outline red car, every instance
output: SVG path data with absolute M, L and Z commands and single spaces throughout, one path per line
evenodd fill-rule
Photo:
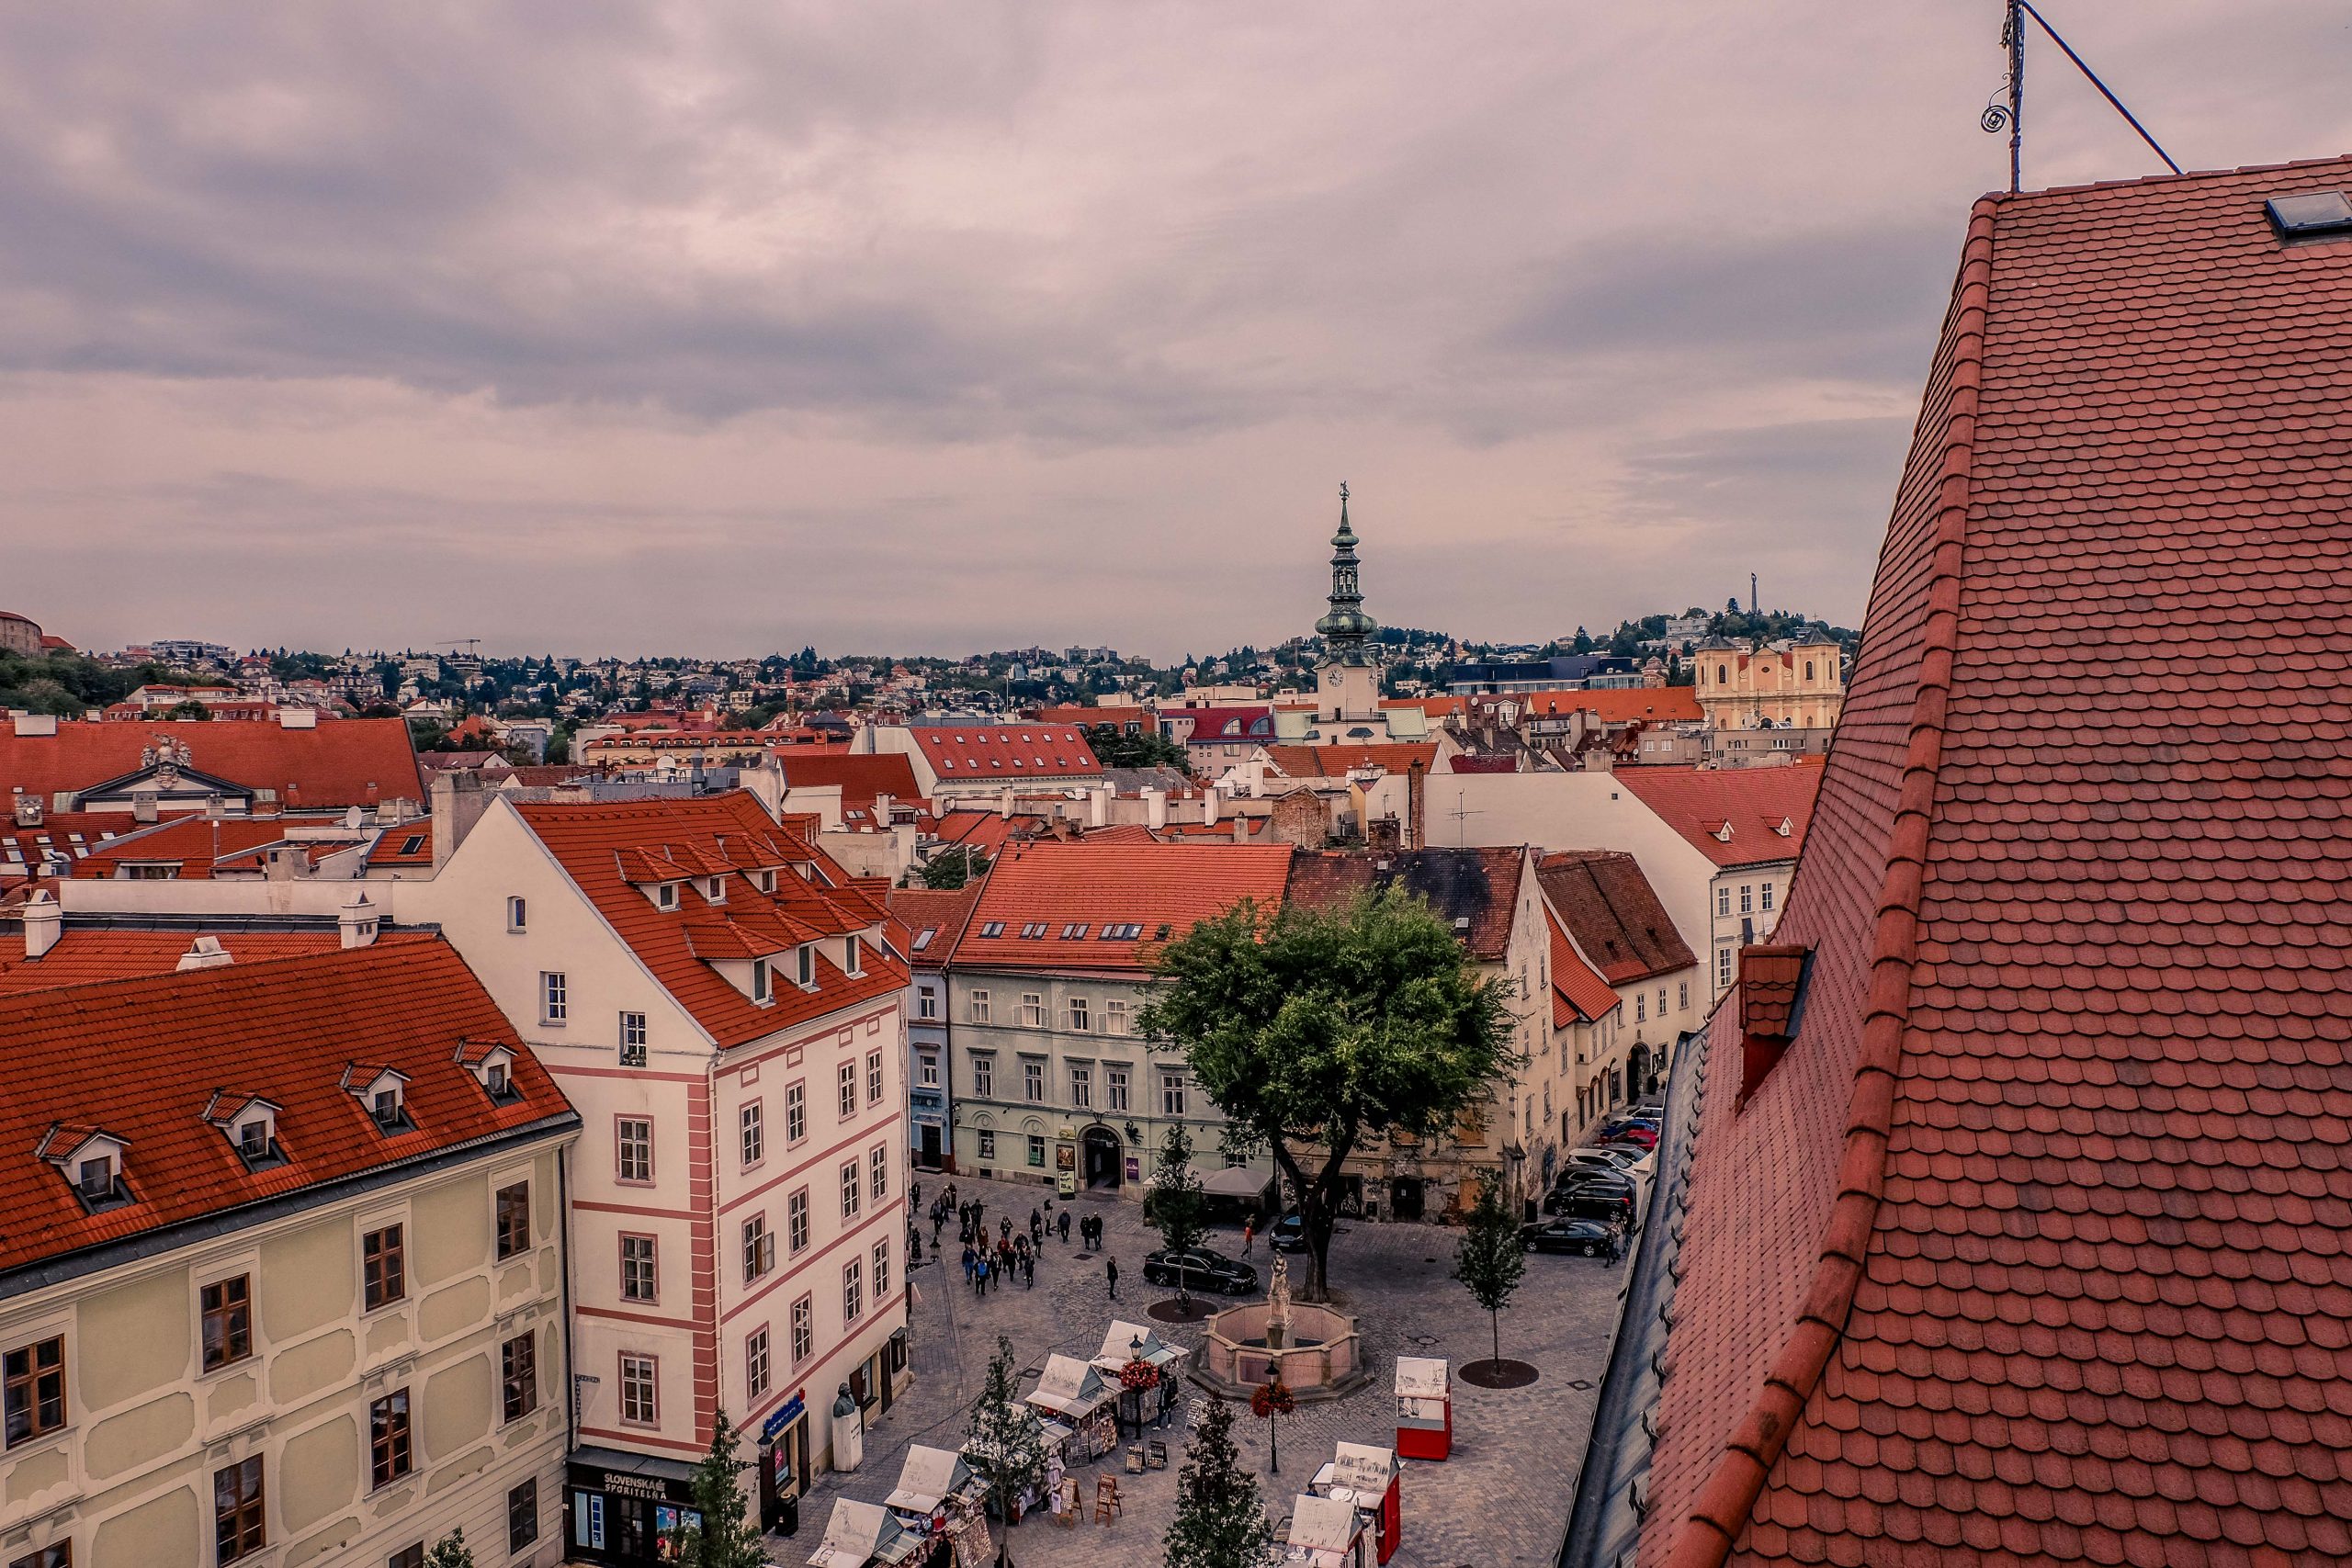
M 1618 1145 L 1637 1147 L 1645 1151 L 1654 1150 L 1658 1144 L 1658 1135 L 1656 1130 L 1638 1123 L 1627 1125 L 1599 1140 L 1600 1146 Z

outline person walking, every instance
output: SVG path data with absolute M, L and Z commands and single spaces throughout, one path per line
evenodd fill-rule
M 1013 1224 L 1010 1215 L 1000 1217 L 1000 1240 L 1009 1244 Z
M 1119 1270 L 1114 1257 L 1106 1257 L 1106 1278 L 1108 1282 L 1110 1300 L 1117 1301 L 1117 1289 Z
M 1035 1267 L 1035 1258 L 1034 1254 L 1024 1251 L 1021 1256 L 1021 1267 L 1024 1289 L 1034 1288 Z
M 1066 1207 L 1057 1218 L 1061 1244 L 1067 1246 L 1069 1239 L 1071 1221 L 1069 1213 Z
M 1252 1217 L 1245 1219 L 1242 1234 L 1241 1257 L 1250 1257 L 1255 1235 L 1255 1221 Z
M 976 1296 L 985 1296 L 987 1291 L 989 1269 L 989 1262 L 984 1254 L 976 1258 L 973 1274 L 973 1280 Z
M 908 1203 L 910 1211 L 919 1206 L 921 1202 L 921 1183 L 917 1181 L 910 1184 L 908 1194 Z
M 1044 1224 L 1043 1216 L 1038 1209 L 1034 1206 L 1029 1220 L 1029 1233 L 1033 1242 L 1041 1246 Z

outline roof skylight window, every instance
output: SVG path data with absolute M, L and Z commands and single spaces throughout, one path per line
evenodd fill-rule
M 2352 199 L 2345 192 L 2329 190 L 2271 197 L 2265 206 L 2273 226 L 2283 238 L 2293 239 L 2328 235 L 2352 235 Z

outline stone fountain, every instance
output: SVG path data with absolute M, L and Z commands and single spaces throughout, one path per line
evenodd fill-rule
M 1338 1397 L 1363 1386 L 1371 1380 L 1354 1317 L 1335 1306 L 1293 1301 L 1286 1260 L 1277 1253 L 1272 1265 L 1269 1295 L 1264 1302 L 1223 1309 L 1207 1318 L 1204 1340 L 1188 1372 L 1194 1382 L 1224 1397 L 1246 1398 L 1254 1387 L 1279 1381 L 1302 1403 Z

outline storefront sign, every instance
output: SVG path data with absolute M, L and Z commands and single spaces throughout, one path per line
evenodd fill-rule
M 762 1441 L 772 1441 L 805 1412 L 805 1404 L 801 1394 L 797 1393 L 763 1421 L 761 1432 Z
M 1076 1168 L 1076 1148 L 1069 1145 L 1062 1145 L 1057 1150 L 1057 1169 L 1063 1171 L 1074 1171 Z
M 1138 1156 L 1130 1155 L 1125 1158 L 1125 1180 L 1130 1183 L 1138 1182 L 1141 1178 L 1140 1160 Z
M 657 1500 L 663 1499 L 667 1494 L 663 1482 L 654 1478 L 606 1471 L 601 1473 L 599 1489 L 611 1495 L 623 1495 Z

